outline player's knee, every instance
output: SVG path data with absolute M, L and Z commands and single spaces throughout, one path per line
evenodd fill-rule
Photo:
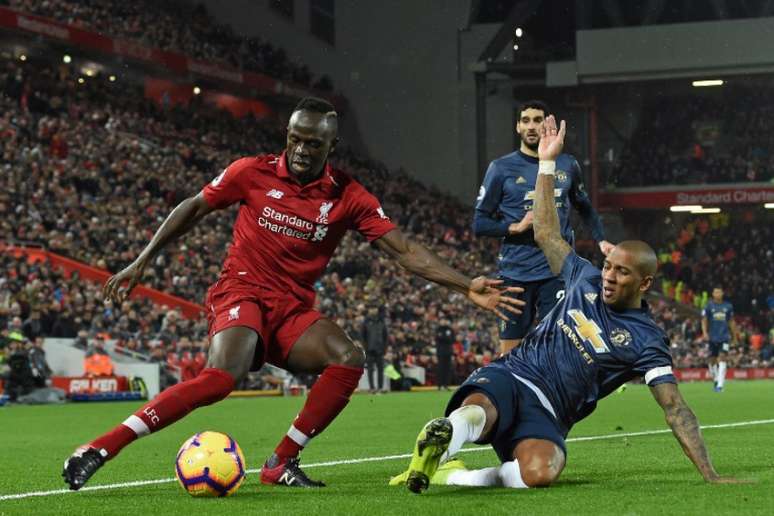
M 247 375 L 249 371 L 249 363 L 243 364 L 230 364 L 224 361 L 216 359 L 218 357 L 211 357 L 207 364 L 208 367 L 223 371 L 229 374 L 234 380 L 234 384 L 237 385 L 241 383 Z
M 365 352 L 361 346 L 351 341 L 347 341 L 346 345 L 337 346 L 329 359 L 329 365 L 345 365 L 351 367 L 364 367 L 366 362 L 366 356 Z
M 520 465 L 522 479 L 528 487 L 547 487 L 553 483 L 558 476 L 558 473 L 552 468 L 545 464 L 533 463 L 529 463 L 525 465 Z

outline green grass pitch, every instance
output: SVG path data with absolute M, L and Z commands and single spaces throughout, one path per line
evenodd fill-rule
M 423 515 L 492 514 L 702 514 L 774 514 L 774 423 L 704 430 L 704 434 L 718 472 L 754 481 L 745 485 L 705 485 L 670 433 L 625 437 L 616 434 L 666 429 L 662 413 L 645 386 L 635 385 L 602 401 L 596 413 L 575 427 L 569 438 L 616 435 L 608 439 L 568 442 L 568 464 L 558 483 L 549 489 L 521 490 L 445 487 L 433 487 L 421 496 L 387 486 L 388 477 L 405 469 L 408 459 L 378 458 L 410 452 L 414 438 L 423 423 L 442 412 L 449 393 L 403 393 L 380 396 L 355 395 L 344 413 L 302 454 L 302 465 L 349 459 L 377 458 L 371 461 L 311 467 L 307 471 L 312 478 L 324 480 L 330 486 L 320 491 L 261 486 L 256 473 L 250 473 L 236 496 L 224 499 L 191 499 L 175 482 L 4 500 L 2 496 L 64 488 L 60 475 L 63 460 L 74 448 L 117 423 L 137 407 L 135 403 L 75 404 L 60 406 L 0 408 L 1 463 L 0 474 L 0 514 L 273 514 L 306 515 L 369 514 Z M 249 469 L 259 468 L 304 402 L 300 398 L 232 399 L 198 411 L 173 426 L 133 444 L 92 478 L 88 486 L 173 478 L 173 459 L 180 444 L 193 433 L 208 429 L 229 433 L 241 444 Z M 685 384 L 680 387 L 703 425 L 774 420 L 774 381 L 729 382 L 725 393 L 714 394 L 709 384 Z M 495 465 L 495 453 L 488 449 L 461 455 L 471 468 Z

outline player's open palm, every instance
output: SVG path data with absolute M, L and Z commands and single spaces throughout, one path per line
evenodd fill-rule
M 496 280 L 480 276 L 472 280 L 468 294 L 468 298 L 473 302 L 480 307 L 493 312 L 499 317 L 508 321 L 505 311 L 517 314 L 521 314 L 520 307 L 524 306 L 525 302 L 515 297 L 518 294 L 523 292 L 523 288 L 519 287 L 501 287 L 503 280 Z
M 538 147 L 538 155 L 540 160 L 547 161 L 555 161 L 558 156 L 562 152 L 566 130 L 566 124 L 563 119 L 558 129 L 554 115 L 549 115 L 545 120 L 540 131 L 540 139 Z
M 110 277 L 105 284 L 102 291 L 103 299 L 109 299 L 115 303 L 120 304 L 128 297 L 132 290 L 139 282 L 142 277 L 145 268 L 145 264 L 136 260 L 118 273 Z M 122 284 L 128 281 L 126 287 L 122 287 Z

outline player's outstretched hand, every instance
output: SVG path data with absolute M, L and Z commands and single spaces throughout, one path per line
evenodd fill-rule
M 504 320 L 509 320 L 503 311 L 507 311 L 516 314 L 522 314 L 520 307 L 524 306 L 525 302 L 513 296 L 524 291 L 522 287 L 500 287 L 504 280 L 497 280 L 479 276 L 472 280 L 468 293 L 468 298 L 473 302 L 480 307 L 493 312 L 499 317 Z
M 558 129 L 557 128 L 556 120 L 553 115 L 549 115 L 545 120 L 540 132 L 540 140 L 538 148 L 538 156 L 540 161 L 555 161 L 562 150 L 566 131 L 566 122 L 562 120 Z
M 137 260 L 135 261 L 118 273 L 109 278 L 103 287 L 102 292 L 103 299 L 110 299 L 115 304 L 119 305 L 128 297 L 132 290 L 139 282 L 142 277 L 145 268 L 145 264 Z M 122 283 L 128 281 L 127 287 L 122 287 Z

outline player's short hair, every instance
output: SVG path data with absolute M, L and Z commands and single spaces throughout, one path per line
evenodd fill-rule
M 549 107 L 545 102 L 538 100 L 529 100 L 520 104 L 517 109 L 516 116 L 520 121 L 522 112 L 530 108 L 543 111 L 544 116 L 548 116 L 549 112 Z
M 634 257 L 637 270 L 642 277 L 650 276 L 654 276 L 657 270 L 657 266 L 658 260 L 655 252 L 650 245 L 645 242 L 638 240 L 628 240 L 618 243 L 617 247 L 629 253 Z
M 324 114 L 331 116 L 337 116 L 334 106 L 327 100 L 320 98 L 311 96 L 307 96 L 300 100 L 293 110 L 295 112 L 303 110 Z

